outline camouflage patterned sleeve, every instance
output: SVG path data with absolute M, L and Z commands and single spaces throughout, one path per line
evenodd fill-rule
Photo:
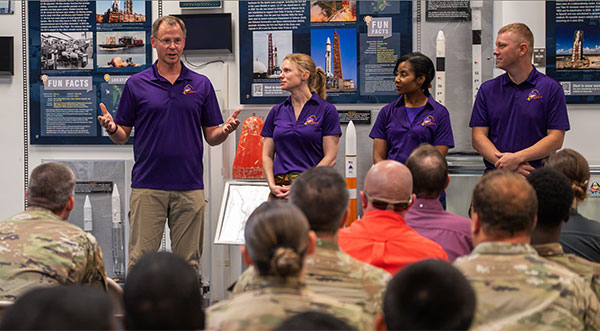
M 584 291 L 584 297 L 587 305 L 583 308 L 584 310 L 585 330 L 600 330 L 600 303 L 595 293 L 589 288 L 585 286 Z
M 86 232 L 86 236 L 88 243 L 86 250 L 86 262 L 84 274 L 81 283 L 101 286 L 103 289 L 107 290 L 108 287 L 107 282 L 103 256 L 101 248 L 94 237 L 90 234 Z

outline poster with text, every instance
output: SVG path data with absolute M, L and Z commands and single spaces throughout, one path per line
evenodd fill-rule
M 562 86 L 568 103 L 600 103 L 600 1 L 576 1 L 558 0 L 546 2 L 546 38 L 547 58 L 546 71 L 548 75 L 559 82 Z
M 318 67 L 322 68 L 326 75 L 327 100 L 334 103 L 387 103 L 397 98 L 393 71 L 396 60 L 402 55 L 412 51 L 412 2 L 383 0 L 371 1 L 309 1 L 297 0 L 277 1 L 239 1 L 240 65 L 240 103 L 245 104 L 273 104 L 282 102 L 290 93 L 281 89 L 279 77 L 282 63 L 289 53 L 304 53 L 310 55 Z
M 103 102 L 112 115 L 116 114 L 122 90 L 126 81 L 132 74 L 142 71 L 151 65 L 152 51 L 150 42 L 151 28 L 151 3 L 141 0 L 82 1 L 41 0 L 28 2 L 30 102 L 30 143 L 35 144 L 113 144 L 98 123 L 97 116 L 101 114 L 99 103 Z

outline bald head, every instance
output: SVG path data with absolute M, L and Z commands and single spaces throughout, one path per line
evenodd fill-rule
M 409 200 L 412 194 L 412 187 L 413 185 L 411 172 L 406 166 L 399 162 L 391 160 L 385 160 L 377 163 L 371 167 L 366 176 L 364 186 L 364 191 L 371 197 L 383 201 L 393 203 L 399 201 L 404 201 Z

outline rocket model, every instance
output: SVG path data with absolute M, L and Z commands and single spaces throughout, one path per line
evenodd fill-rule
M 345 170 L 346 182 L 349 192 L 349 199 L 350 211 L 345 223 L 346 227 L 350 226 L 357 218 L 357 168 L 356 170 L 357 162 L 357 145 L 356 132 L 354 124 L 351 120 L 348 124 L 346 132 L 345 149 Z
M 86 195 L 86 196 L 83 209 L 84 231 L 89 232 L 91 232 L 93 229 L 92 212 L 92 208 L 91 203 L 89 197 L 89 195 Z
M 113 242 L 112 248 L 113 258 L 113 271 L 116 277 L 120 277 L 124 276 L 124 256 L 123 233 L 123 226 L 121 218 L 121 208 L 120 195 L 116 184 L 114 184 L 111 199 L 112 222 Z
M 439 103 L 443 105 L 445 104 L 445 47 L 446 45 L 444 33 L 441 29 L 438 33 L 436 41 L 436 78 L 435 83 L 435 100 Z
M 326 47 L 326 59 L 325 72 L 327 77 L 333 76 L 332 69 L 332 56 L 331 49 L 332 51 L 331 41 L 329 37 L 327 38 Z
M 471 1 L 472 17 L 472 82 L 473 104 L 474 102 L 482 82 L 482 63 L 481 65 L 482 57 L 481 30 L 483 1 Z

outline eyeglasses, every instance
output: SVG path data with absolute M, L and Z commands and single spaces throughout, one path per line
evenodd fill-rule
M 185 39 L 180 38 L 170 39 L 171 38 L 166 38 L 162 39 L 155 37 L 155 39 L 159 41 L 162 45 L 166 46 L 170 46 L 172 42 L 173 43 L 177 46 L 181 46 L 184 40 Z
M 367 192 L 363 192 L 366 198 L 371 204 L 374 208 L 381 210 L 386 210 L 391 209 L 396 212 L 399 212 L 405 210 L 411 205 L 412 201 L 412 194 L 408 201 L 399 201 L 395 203 L 390 203 L 383 201 L 374 199 L 367 194 Z

